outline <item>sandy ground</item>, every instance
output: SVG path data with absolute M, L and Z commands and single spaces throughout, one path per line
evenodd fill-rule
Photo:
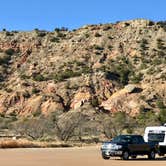
M 166 164 L 166 157 L 159 157 L 154 161 L 148 161 L 146 157 L 142 157 L 134 160 L 125 161 L 118 159 L 120 158 L 115 158 L 108 160 L 104 160 L 101 158 L 100 151 L 100 147 L 84 147 L 82 148 L 61 148 L 53 149 L 49 148 L 45 149 L 0 149 L 0 166 L 165 166 Z

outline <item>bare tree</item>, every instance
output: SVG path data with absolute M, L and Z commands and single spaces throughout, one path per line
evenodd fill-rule
M 69 112 L 61 116 L 58 116 L 55 112 L 53 116 L 52 114 L 51 117 L 54 123 L 55 129 L 56 134 L 59 138 L 60 139 L 64 141 L 68 141 L 69 139 L 75 135 L 76 130 L 79 130 L 81 128 L 81 124 L 83 124 L 86 120 L 87 116 L 83 114 L 80 112 Z M 77 132 L 79 133 L 78 137 L 80 137 L 81 132 Z
M 19 121 L 14 125 L 14 129 L 16 133 L 26 137 L 29 137 L 35 140 L 38 139 L 42 138 L 45 134 L 49 132 L 49 124 L 47 120 L 48 119 L 38 118 L 34 118 L 32 119 L 28 119 Z

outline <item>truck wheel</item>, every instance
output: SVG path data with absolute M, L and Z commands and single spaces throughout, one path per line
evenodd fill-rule
M 137 155 L 132 155 L 131 157 L 132 159 L 136 159 L 137 157 Z
M 107 156 L 102 155 L 103 160 L 104 159 L 107 160 L 111 157 Z
M 148 155 L 148 159 L 152 159 L 151 160 L 155 159 L 155 151 L 153 149 Z
M 164 156 L 164 153 L 161 153 L 161 151 L 159 149 L 158 152 L 157 152 L 159 156 Z
M 124 160 L 128 160 L 129 158 L 129 152 L 128 151 L 124 151 L 122 155 L 122 159 Z
M 107 160 L 111 157 L 109 156 L 108 156 L 103 153 L 102 154 L 102 158 L 106 160 Z

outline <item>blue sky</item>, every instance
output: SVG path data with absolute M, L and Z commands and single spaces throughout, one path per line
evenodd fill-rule
M 69 29 L 73 29 L 78 28 L 86 24 L 110 23 L 113 22 L 138 18 L 144 18 L 154 20 L 156 21 L 161 20 L 166 20 L 166 0 L 0 0 L 0 30 L 4 28 L 8 30 L 32 30 L 36 28 L 48 30 L 53 30 L 57 27 L 68 27 Z

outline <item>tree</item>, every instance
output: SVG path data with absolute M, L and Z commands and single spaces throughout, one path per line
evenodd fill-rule
M 76 112 L 78 113 L 73 113 L 63 121 L 63 120 L 56 124 L 56 125 L 58 129 L 58 136 L 59 136 L 61 140 L 66 141 L 67 141 L 75 135 L 75 133 L 76 129 L 80 128 L 82 123 L 85 121 L 86 117 L 86 115 L 84 115 L 80 112 Z M 77 137 L 81 137 L 81 133 L 79 132 L 80 135 Z
M 16 124 L 15 122 L 14 129 L 16 133 L 26 137 L 29 137 L 35 140 L 42 138 L 44 135 L 49 133 L 51 128 L 50 127 L 49 121 L 48 120 L 43 118 L 44 117 L 41 117 L 39 118 L 25 119 L 17 122 Z

